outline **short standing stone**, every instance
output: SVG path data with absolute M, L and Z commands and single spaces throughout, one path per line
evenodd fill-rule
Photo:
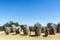
M 9 27 L 5 27 L 5 30 L 4 30 L 7 36 L 11 31 Z
M 28 35 L 28 32 L 27 27 L 23 27 L 23 31 L 24 35 Z
M 15 30 L 16 26 L 14 25 L 12 25 L 11 28 L 11 32 L 15 32 Z
M 21 30 L 20 26 L 16 27 L 16 34 L 20 34 Z
M 47 28 L 45 28 L 45 35 L 43 36 L 47 37 L 49 33 L 49 29 Z

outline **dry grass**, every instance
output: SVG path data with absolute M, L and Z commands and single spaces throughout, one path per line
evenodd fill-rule
M 60 34 L 57 33 L 56 35 L 50 35 L 47 37 L 43 37 L 44 34 L 40 34 L 42 35 L 37 37 L 35 36 L 28 36 L 30 35 L 25 36 L 20 34 L 16 35 L 14 34 L 16 33 L 12 33 L 8 35 L 7 34 L 6 36 L 4 32 L 0 32 L 0 40 L 60 40 Z M 34 34 L 33 32 L 32 35 Z

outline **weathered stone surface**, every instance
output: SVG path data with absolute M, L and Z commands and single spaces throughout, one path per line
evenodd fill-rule
M 47 37 L 49 33 L 49 29 L 47 28 L 45 28 L 45 35 L 43 36 Z
M 28 35 L 28 32 L 27 27 L 23 27 L 23 31 L 24 35 Z
M 16 26 L 14 25 L 12 25 L 11 28 L 11 32 L 15 32 L 15 30 Z
M 40 23 L 36 23 L 34 26 L 35 34 L 37 36 L 41 35 L 41 24 Z
M 4 32 L 5 30 L 6 35 L 10 34 L 11 31 L 9 27 L 5 27 Z
M 54 24 L 47 24 L 49 25 L 48 29 L 49 27 L 49 34 L 55 34 L 56 32 L 56 25 Z
M 17 26 L 16 29 L 16 34 L 20 34 L 21 30 L 20 26 Z

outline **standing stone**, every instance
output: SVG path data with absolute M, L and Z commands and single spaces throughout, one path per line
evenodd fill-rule
M 49 25 L 48 29 L 49 27 L 49 34 L 55 34 L 56 32 L 56 25 L 52 23 L 47 25 Z
M 11 28 L 11 32 L 15 32 L 15 30 L 16 26 L 14 25 L 12 25 Z
M 26 26 L 25 27 L 24 25 L 23 30 L 24 35 L 28 35 L 28 30 Z
M 23 26 L 27 28 L 27 31 L 29 35 L 30 29 L 29 31 L 29 26 L 27 25 L 25 26 Z
M 40 23 L 36 23 L 34 26 L 35 34 L 37 36 L 41 35 L 41 24 Z
M 11 31 L 9 27 L 5 27 L 4 30 L 6 34 L 6 35 L 10 34 Z
M 16 29 L 16 34 L 20 34 L 21 30 L 20 26 L 17 26 Z
M 45 28 L 45 35 L 43 36 L 47 37 L 49 33 L 49 29 L 47 28 Z

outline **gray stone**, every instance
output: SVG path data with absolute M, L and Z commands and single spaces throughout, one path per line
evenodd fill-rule
M 16 29 L 16 34 L 20 34 L 21 30 L 20 26 L 17 26 Z
M 16 26 L 14 25 L 12 25 L 11 28 L 11 32 L 15 32 L 15 30 Z
M 47 37 L 49 33 L 49 29 L 47 28 L 45 28 L 45 35 L 43 36 Z
M 41 24 L 40 23 L 36 23 L 34 26 L 35 35 L 37 36 L 41 35 Z
M 5 27 L 5 30 L 4 30 L 6 34 L 6 35 L 10 34 L 11 31 L 9 27 Z
M 49 34 L 55 34 L 56 32 L 56 25 L 52 23 L 52 25 L 51 23 L 49 28 L 48 26 L 49 30 Z
M 23 27 L 23 31 L 24 35 L 28 35 L 28 32 L 27 27 Z

